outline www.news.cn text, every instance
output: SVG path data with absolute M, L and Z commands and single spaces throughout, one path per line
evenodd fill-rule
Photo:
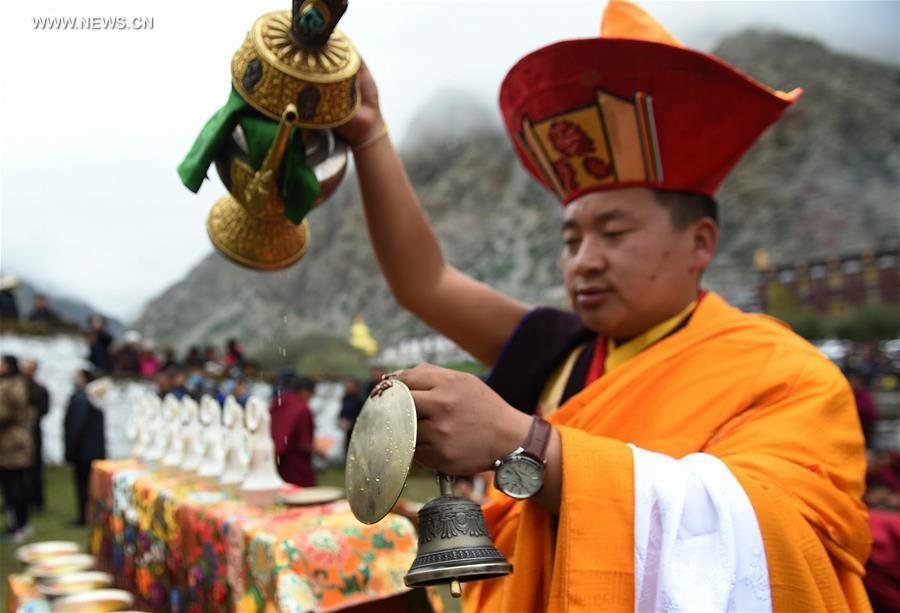
M 43 17 L 32 17 L 33 30 L 64 31 L 97 31 L 154 30 L 154 17 L 136 17 L 114 16 L 110 17 L 98 16 L 94 17 L 84 16 L 78 17 L 47 16 Z

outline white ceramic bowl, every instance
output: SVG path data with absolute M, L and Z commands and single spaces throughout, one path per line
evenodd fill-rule
M 306 487 L 280 496 L 278 501 L 289 506 L 306 506 L 326 504 L 341 499 L 345 497 L 345 491 L 343 488 L 328 486 L 319 486 L 315 487 Z
M 62 575 L 91 569 L 96 562 L 92 556 L 85 554 L 74 554 L 50 558 L 28 567 L 27 572 L 40 581 L 46 581 Z
M 261 507 L 268 507 L 273 506 L 277 503 L 282 487 L 277 488 L 257 489 L 240 489 L 240 495 L 244 501 L 248 504 Z
M 116 589 L 105 589 L 84 592 L 58 599 L 52 605 L 52 613 L 103 613 L 111 611 L 121 611 L 131 606 L 134 601 L 133 596 L 127 591 Z
M 60 597 L 108 587 L 113 584 L 113 577 L 108 573 L 97 571 L 85 571 L 65 574 L 50 578 L 38 586 L 39 591 L 44 595 L 50 597 Z
M 20 547 L 16 551 L 16 558 L 21 562 L 25 564 L 36 564 L 50 558 L 66 555 L 79 554 L 80 548 L 77 543 L 68 541 L 44 541 L 42 542 L 36 542 Z

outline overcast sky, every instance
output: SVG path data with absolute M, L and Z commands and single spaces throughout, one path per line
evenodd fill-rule
M 0 269 L 29 279 L 45 289 L 84 299 L 102 310 L 125 319 L 136 316 L 144 302 L 184 276 L 211 248 L 204 229 L 210 205 L 225 191 L 215 177 L 196 196 L 179 183 L 175 168 L 206 120 L 226 99 L 230 84 L 230 59 L 257 16 L 271 10 L 290 9 L 290 0 L 67 0 L 18 2 L 0 1 L 2 79 L 0 88 Z M 595 35 L 604 2 L 437 1 L 352 0 L 341 26 L 360 50 L 378 80 L 382 106 L 396 141 L 401 142 L 408 123 L 427 101 L 446 88 L 469 90 L 493 110 L 500 81 L 508 68 L 525 53 L 556 40 Z M 722 35 L 751 26 L 766 26 L 817 38 L 834 48 L 897 65 L 900 56 L 898 2 L 668 2 L 644 3 L 683 43 L 708 51 Z M 34 19 L 48 16 L 152 18 L 153 29 L 122 31 L 54 31 L 35 29 Z

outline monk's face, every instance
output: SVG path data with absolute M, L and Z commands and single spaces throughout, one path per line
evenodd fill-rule
M 683 310 L 696 297 L 699 278 L 714 253 L 718 234 L 714 222 L 706 218 L 680 230 L 673 225 L 669 211 L 661 206 L 651 190 L 644 188 L 627 188 L 619 190 L 587 194 L 569 204 L 565 210 L 562 234 L 564 245 L 561 261 L 566 289 L 574 308 L 588 328 L 603 335 L 623 339 L 634 337 Z

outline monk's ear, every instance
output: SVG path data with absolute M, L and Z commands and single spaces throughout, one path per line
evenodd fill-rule
M 691 228 L 692 244 L 691 270 L 694 272 L 702 272 L 708 267 L 717 249 L 719 238 L 719 230 L 716 221 L 709 217 L 704 217 L 693 223 Z

